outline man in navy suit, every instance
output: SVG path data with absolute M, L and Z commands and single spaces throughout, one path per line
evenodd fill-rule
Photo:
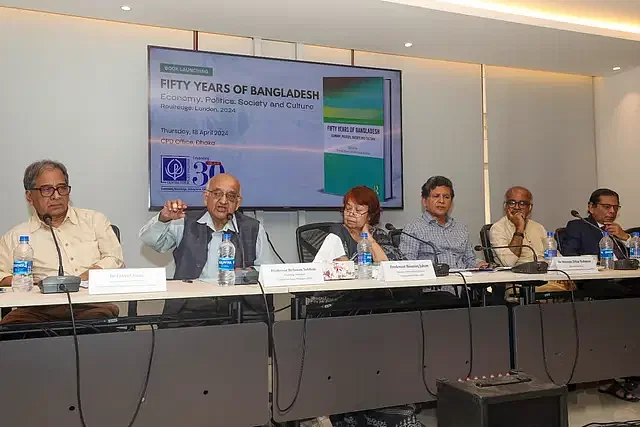
M 632 237 L 623 230 L 621 226 L 615 222 L 620 206 L 618 193 L 609 189 L 598 189 L 592 193 L 588 206 L 589 215 L 586 219 L 591 225 L 587 224 L 583 221 L 578 219 L 570 221 L 567 225 L 565 235 L 561 246 L 563 256 L 584 255 L 599 255 L 599 243 L 602 238 L 602 232 L 607 230 L 614 241 L 614 254 L 618 260 L 629 257 L 626 242 Z
M 589 200 L 588 209 L 589 215 L 586 220 L 590 225 L 579 219 L 573 220 L 568 223 L 561 247 L 563 256 L 588 255 L 599 255 L 599 243 L 603 236 L 601 232 L 608 231 L 614 242 L 614 254 L 617 259 L 623 259 L 628 257 L 627 241 L 632 237 L 623 230 L 621 226 L 615 222 L 620 207 L 619 196 L 615 191 L 605 188 L 594 191 Z M 633 280 L 616 281 L 610 280 L 588 280 L 577 284 L 587 295 L 597 298 L 640 296 L 640 284 L 633 285 Z M 610 381 L 598 388 L 600 392 L 610 394 L 626 401 L 635 402 L 639 400 L 634 393 L 638 386 L 640 378 L 636 377 L 628 377 L 622 385 L 615 380 Z

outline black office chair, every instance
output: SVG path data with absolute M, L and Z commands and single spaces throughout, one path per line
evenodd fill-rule
M 483 247 L 491 248 L 490 236 L 489 232 L 493 224 L 486 224 L 481 228 L 480 233 L 480 240 Z M 492 249 L 483 249 L 483 252 L 485 260 L 489 265 L 496 265 L 497 263 Z
M 137 301 L 129 301 L 128 304 L 127 314 L 129 317 L 133 317 L 137 316 Z M 111 227 L 119 243 L 121 240 L 121 235 L 119 227 L 111 223 Z
M 121 236 L 119 227 L 113 224 L 111 224 L 111 227 L 119 242 L 121 241 Z
M 556 229 L 554 237 L 556 241 L 558 249 L 561 255 L 562 253 L 562 243 L 565 239 L 566 233 L 566 227 L 561 227 Z
M 401 239 L 402 233 L 402 229 L 394 229 L 396 230 L 392 230 L 389 232 L 389 236 L 391 240 L 393 245 L 397 248 L 399 247 Z
M 626 233 L 631 234 L 635 232 L 640 232 L 640 227 L 633 227 L 626 230 L 625 231 Z
M 304 225 L 297 228 L 296 233 L 296 242 L 299 262 L 304 263 L 312 262 L 319 250 L 327 235 L 330 234 L 330 228 L 339 223 L 329 222 L 323 222 Z

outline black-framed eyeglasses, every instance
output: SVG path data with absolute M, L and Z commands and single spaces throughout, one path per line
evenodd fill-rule
M 521 208 L 525 208 L 531 206 L 531 203 L 528 201 L 522 200 L 518 201 L 514 200 L 508 200 L 504 203 L 508 206 L 513 208 L 514 207 L 517 205 L 518 206 Z
M 237 194 L 238 193 L 232 192 L 225 192 L 221 190 L 206 190 L 207 192 L 211 194 L 214 200 L 222 199 L 222 198 L 226 196 L 226 199 L 231 203 L 235 203 L 235 202 L 242 197 Z
M 61 196 L 65 196 L 69 195 L 71 190 L 71 186 L 67 185 L 60 185 L 55 187 L 51 186 L 47 186 L 35 187 L 30 190 L 38 190 L 43 197 L 51 197 L 56 192 Z
M 599 205 L 605 209 L 605 210 L 609 210 L 613 209 L 614 211 L 618 211 L 623 206 L 619 205 L 603 204 L 598 203 L 597 205 Z

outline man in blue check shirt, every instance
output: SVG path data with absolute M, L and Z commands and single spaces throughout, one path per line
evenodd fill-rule
M 453 184 L 448 178 L 441 176 L 435 176 L 428 179 L 422 187 L 422 204 L 426 210 L 422 216 L 415 221 L 406 225 L 404 231 L 421 239 L 432 242 L 436 247 L 439 262 L 448 264 L 451 269 L 482 268 L 487 266 L 486 262 L 476 260 L 475 253 L 471 245 L 468 229 L 465 225 L 457 221 L 449 215 L 454 196 Z M 433 259 L 433 252 L 430 247 L 406 235 L 401 235 L 400 250 L 406 255 L 407 259 Z

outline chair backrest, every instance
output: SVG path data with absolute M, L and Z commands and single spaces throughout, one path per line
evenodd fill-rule
M 630 228 L 624 231 L 626 231 L 626 233 L 630 234 L 634 232 L 640 232 L 640 227 L 634 227 Z
M 393 245 L 397 248 L 399 248 L 401 239 L 402 231 L 402 229 L 397 229 L 389 231 L 389 236 L 391 240 Z
M 308 224 L 301 226 L 296 229 L 296 240 L 299 262 L 312 262 L 319 250 L 327 235 L 330 234 L 330 227 L 340 223 L 328 222 L 321 223 Z
M 483 247 L 491 247 L 491 244 L 489 232 L 493 224 L 486 224 L 481 228 L 480 233 L 480 240 Z M 484 249 L 483 251 L 484 257 L 486 262 L 492 265 L 496 264 L 495 256 L 494 255 L 493 250 L 489 249 Z
M 555 232 L 554 237 L 556 241 L 558 249 L 561 255 L 562 253 L 562 242 L 564 241 L 566 233 L 566 227 L 559 227 L 561 228 L 557 228 Z
M 111 224 L 111 225 L 112 229 L 117 238 L 120 243 L 121 240 L 120 230 L 117 225 Z

